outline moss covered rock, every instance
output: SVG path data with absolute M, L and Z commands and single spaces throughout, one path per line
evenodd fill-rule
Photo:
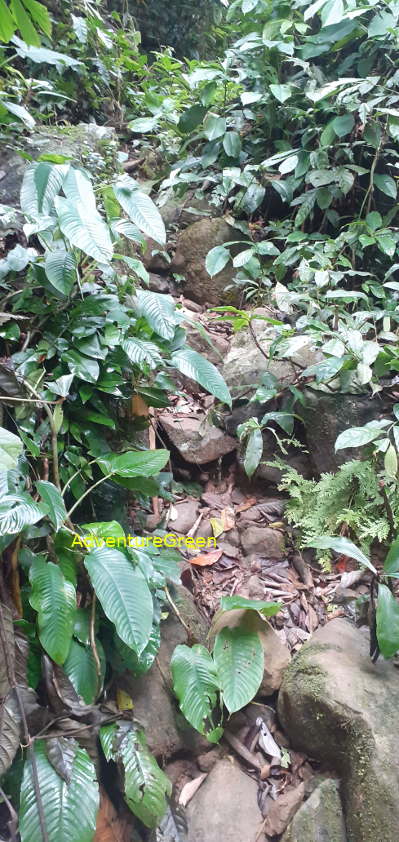
M 335 619 L 319 630 L 292 661 L 285 674 L 278 701 L 279 716 L 295 748 L 306 752 L 336 771 L 342 779 L 342 794 L 345 812 L 348 842 L 396 842 L 398 836 L 399 806 L 397 795 L 399 783 L 399 771 L 397 760 L 399 749 L 399 685 L 397 672 L 391 662 L 380 661 L 375 666 L 371 663 L 368 652 L 368 634 L 341 619 Z
M 312 793 L 308 800 L 303 803 L 282 838 L 281 842 L 346 842 L 347 839 L 338 783 L 336 779 L 326 778 L 321 781 Z

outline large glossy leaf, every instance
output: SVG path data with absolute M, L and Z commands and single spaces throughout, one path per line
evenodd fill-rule
M 113 249 L 108 228 L 95 208 L 84 204 L 80 201 L 74 201 L 57 196 L 54 201 L 61 231 L 71 244 L 80 249 L 89 256 L 102 263 L 107 263 L 112 259 Z
M 22 531 L 26 526 L 34 524 L 42 518 L 46 513 L 45 507 L 41 503 L 36 503 L 30 495 L 26 494 L 19 494 L 17 495 L 2 497 L 0 507 L 0 536 L 8 534 L 16 534 Z
M 62 184 L 70 165 L 58 165 L 47 162 L 31 163 L 25 171 L 21 189 L 20 202 L 22 211 L 28 216 L 36 219 L 41 215 L 50 215 L 54 208 L 54 200 L 61 188 Z
M 222 271 L 230 259 L 230 252 L 225 246 L 219 245 L 211 249 L 207 254 L 205 264 L 208 274 L 212 277 Z
M 382 655 L 387 658 L 393 657 L 399 649 L 399 604 L 396 599 L 387 586 L 379 583 L 378 590 L 377 610 L 376 613 L 378 646 Z
M 232 713 L 242 708 L 253 699 L 262 681 L 264 669 L 264 651 L 258 634 L 245 631 L 239 627 L 230 629 L 226 627 L 221 630 L 216 637 L 213 654 L 223 696 L 223 700 L 229 712 Z
M 393 575 L 399 573 L 399 538 L 397 538 L 391 545 L 384 562 L 384 572 L 388 575 Z
M 19 747 L 20 741 L 21 716 L 17 699 L 15 694 L 15 690 L 11 690 L 8 696 L 1 701 L 0 708 L 0 778 L 4 775 L 11 765 Z
M 30 130 L 35 126 L 36 122 L 35 120 L 25 107 L 14 102 L 2 99 L 0 101 L 0 108 L 5 108 L 9 112 L 13 114 L 19 118 Z M 0 12 L 1 15 L 1 9 Z
M 97 812 L 99 805 L 99 791 L 94 766 L 86 751 L 78 746 L 75 741 L 70 740 L 74 754 L 73 761 L 69 763 L 70 784 L 66 782 L 56 771 L 48 760 L 45 740 L 36 740 L 33 747 L 35 755 L 38 779 L 44 813 L 44 819 L 49 842 L 92 842 L 95 833 Z M 31 765 L 29 755 L 25 763 L 21 791 L 19 826 L 22 842 L 43 842 Z
M 13 35 L 16 29 L 16 23 L 14 19 L 9 10 L 8 6 L 5 2 L 5 0 L 0 0 L 0 41 L 5 42 L 9 42 Z
M 218 675 L 212 657 L 204 646 L 197 644 L 190 648 L 184 644 L 176 646 L 171 661 L 171 670 L 173 678 L 173 689 L 179 701 L 180 707 L 185 717 L 195 729 L 204 734 L 214 727 L 208 728 L 211 721 L 212 711 L 216 704 L 217 694 L 220 688 Z
M 35 63 L 43 63 L 53 65 L 62 70 L 65 67 L 77 67 L 81 65 L 80 61 L 67 54 L 52 50 L 44 47 L 36 46 L 30 46 L 19 38 L 14 37 L 13 41 L 17 46 L 17 52 L 21 57 L 26 58 Z
M 96 383 L 100 373 L 99 363 L 94 359 L 89 357 L 74 350 L 70 350 L 63 355 L 63 359 L 68 365 L 71 372 L 81 379 L 91 383 Z
M 63 664 L 68 654 L 72 637 L 76 608 L 76 593 L 73 584 L 65 579 L 61 569 L 55 564 L 51 562 L 45 562 L 42 558 L 35 556 L 30 569 L 30 580 L 32 588 L 30 599 L 30 604 L 38 613 L 38 624 L 40 641 L 44 649 L 56 663 Z
M 377 429 L 364 426 L 363 427 L 349 428 L 342 432 L 337 438 L 335 444 L 335 450 L 337 451 L 342 449 L 360 447 L 373 441 L 381 435 L 381 429 Z
M 23 449 L 23 445 L 21 439 L 13 433 L 2 427 L 0 427 L 0 471 L 7 471 L 16 468 L 19 457 Z
M 77 267 L 73 255 L 68 250 L 58 249 L 47 253 L 44 266 L 47 278 L 51 285 L 59 292 L 66 296 L 69 295 L 77 278 Z
M 274 616 L 281 610 L 283 606 L 282 603 L 276 602 L 258 600 L 245 598 L 239 595 L 234 595 L 232 596 L 224 596 L 221 598 L 220 605 L 222 611 L 229 611 L 233 609 L 253 609 L 267 617 Z
M 166 240 L 166 233 L 164 224 L 162 218 L 158 209 L 149 197 L 139 189 L 137 183 L 128 176 L 123 176 L 115 183 L 113 188 L 116 198 L 134 224 L 145 234 L 160 244 L 165 244 Z
M 174 334 L 177 322 L 175 306 L 172 296 L 144 290 L 137 290 L 136 295 L 136 299 L 138 304 L 137 311 L 138 315 L 143 316 L 156 333 L 167 340 L 172 339 Z
M 83 645 L 76 640 L 72 640 L 68 655 L 63 665 L 63 668 L 79 696 L 81 696 L 86 704 L 90 704 L 94 703 L 98 694 L 102 687 L 105 669 L 105 659 L 102 647 L 100 641 L 95 642 L 100 661 L 101 667 L 101 675 L 97 677 L 96 665 L 92 650 L 89 645 Z
M 145 578 L 139 569 L 135 568 L 125 555 L 118 550 L 98 548 L 87 555 L 84 562 L 94 589 L 106 615 L 114 624 L 120 638 L 140 656 L 149 640 L 152 631 L 153 609 L 152 596 Z
M 251 477 L 256 470 L 262 457 L 264 444 L 263 441 L 262 432 L 260 428 L 255 428 L 250 433 L 247 440 L 244 461 L 244 468 L 247 476 Z
M 62 185 L 65 196 L 73 202 L 81 202 L 82 205 L 95 211 L 96 209 L 96 200 L 92 184 L 89 175 L 85 170 L 71 166 L 68 171 Z
M 100 739 L 106 759 L 116 761 L 123 771 L 125 800 L 131 811 L 148 827 L 156 827 L 166 811 L 167 807 L 166 796 L 171 795 L 171 782 L 160 768 L 148 749 L 143 731 L 137 731 L 127 723 L 106 725 L 100 729 Z
M 338 553 L 355 559 L 361 564 L 369 569 L 375 574 L 377 571 L 365 554 L 349 540 L 343 537 L 326 536 L 322 536 L 313 539 L 312 541 L 308 543 L 308 546 L 320 549 L 330 549 Z
M 112 454 L 98 461 L 101 468 L 106 474 L 111 473 L 128 478 L 140 476 L 150 477 L 159 473 L 165 466 L 169 459 L 169 451 L 161 449 L 152 451 L 129 451 L 125 453 L 117 454 Z
M 207 391 L 229 406 L 231 406 L 232 402 L 231 395 L 223 377 L 214 365 L 194 350 L 186 348 L 178 351 L 173 354 L 171 358 L 171 364 L 184 375 L 196 381 Z
M 36 487 L 43 501 L 48 508 L 48 515 L 57 532 L 64 522 L 67 516 L 67 514 L 64 501 L 58 488 L 53 483 L 42 480 L 36 482 Z
M 136 338 L 126 338 L 121 343 L 121 347 L 132 364 L 142 367 L 143 363 L 153 369 L 162 363 L 162 359 L 156 344 L 147 340 L 144 340 Z

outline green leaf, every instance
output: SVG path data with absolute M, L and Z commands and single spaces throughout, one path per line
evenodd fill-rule
M 63 182 L 62 188 L 65 196 L 73 202 L 81 202 L 85 207 L 89 207 L 95 211 L 96 209 L 96 200 L 92 184 L 89 176 L 87 172 L 81 168 L 70 166 Z
M 5 2 L 5 0 L 0 0 L 0 41 L 8 43 L 11 39 L 17 27 L 13 17 L 10 12 L 9 8 Z
M 216 668 L 211 656 L 206 648 L 199 643 L 190 648 L 185 645 L 177 645 L 171 658 L 171 669 L 173 680 L 173 689 L 179 701 L 180 707 L 185 717 L 195 729 L 204 734 L 213 729 L 212 720 L 212 711 L 216 704 L 217 692 L 220 688 Z
M 119 454 L 115 454 L 99 459 L 98 464 L 105 474 L 109 473 L 128 478 L 141 476 L 148 477 L 156 475 L 164 468 L 168 461 L 170 456 L 169 451 L 162 449 L 157 450 L 131 451 Z
M 128 176 L 122 176 L 113 186 L 114 194 L 120 204 L 134 224 L 146 235 L 161 244 L 166 244 L 166 233 L 164 224 L 162 218 L 158 209 L 152 201 L 146 194 L 139 190 L 136 182 Z
M 74 740 L 70 740 L 73 760 L 70 766 L 70 783 L 68 784 L 59 776 L 49 761 L 46 752 L 46 740 L 35 740 L 32 747 L 35 757 L 39 787 L 44 811 L 44 819 L 49 842 L 92 842 L 95 833 L 97 812 L 99 807 L 99 790 L 94 766 L 85 749 L 80 748 Z M 21 836 L 21 842 L 43 842 L 35 786 L 29 753 L 24 765 L 19 816 L 19 829 Z
M 210 141 L 215 140 L 225 135 L 226 131 L 226 122 L 225 118 L 224 118 L 212 113 L 208 113 L 204 121 L 204 134 L 206 138 Z
M 256 694 L 262 681 L 264 669 L 264 653 L 261 641 L 257 633 L 248 632 L 239 627 L 230 629 L 226 627 L 217 634 L 214 646 L 213 655 L 223 696 L 223 700 L 230 714 L 240 709 L 250 702 Z
M 278 602 L 262 601 L 260 600 L 248 599 L 239 595 L 234 595 L 232 596 L 222 596 L 220 603 L 220 607 L 222 611 L 227 611 L 235 609 L 253 609 L 267 617 L 274 616 L 282 609 L 283 604 Z
M 390 176 L 386 174 L 374 174 L 374 183 L 379 190 L 389 197 L 396 200 L 397 196 L 397 186 L 395 180 Z
M 271 421 L 275 421 L 288 435 L 292 435 L 294 424 L 294 416 L 292 412 L 282 412 L 277 411 L 275 412 L 266 412 L 262 419 L 260 424 L 264 425 Z
M 274 97 L 282 104 L 291 97 L 292 93 L 292 88 L 290 85 L 282 84 L 270 84 L 269 88 Z
M 364 426 L 360 427 L 350 428 L 342 432 L 337 438 L 335 444 L 335 451 L 347 448 L 357 447 L 361 447 L 377 439 L 381 434 L 381 429 L 377 429 Z
M 34 26 L 33 26 L 31 18 L 24 8 L 20 0 L 10 0 L 10 9 L 17 23 L 20 32 L 25 42 L 28 44 L 39 46 L 40 44 L 40 38 Z
M 321 15 L 322 21 L 322 27 L 332 26 L 332 25 L 340 23 L 344 18 L 344 7 L 343 0 L 331 0 L 323 6 Z
M 0 471 L 8 471 L 16 468 L 18 463 L 18 459 L 22 452 L 23 448 L 23 444 L 20 438 L 4 428 L 0 427 Z
M 73 255 L 68 251 L 60 249 L 52 252 L 48 251 L 46 255 L 44 266 L 47 278 L 53 287 L 59 292 L 66 296 L 69 295 L 77 278 L 77 268 Z
M 238 132 L 232 131 L 227 131 L 223 139 L 223 146 L 225 151 L 228 156 L 234 158 L 238 158 L 240 154 L 241 150 L 241 140 L 240 136 Z
M 230 251 L 224 246 L 219 245 L 211 249 L 206 256 L 205 266 L 208 273 L 211 277 L 213 277 L 223 270 L 230 259 Z
M 83 645 L 75 640 L 72 640 L 68 655 L 63 665 L 64 670 L 76 691 L 86 704 L 93 704 L 102 688 L 105 670 L 105 659 L 102 647 L 100 641 L 96 640 L 96 646 L 99 657 L 102 670 L 99 678 L 97 672 L 96 664 L 91 647 L 87 645 Z
M 98 362 L 95 359 L 87 357 L 74 350 L 70 350 L 63 354 L 63 360 L 67 363 L 69 368 L 72 373 L 81 379 L 90 383 L 95 383 L 98 379 L 100 371 Z
M 25 171 L 21 188 L 20 199 L 21 210 L 26 215 L 35 219 L 42 215 L 50 215 L 54 208 L 54 199 L 61 189 L 64 178 L 69 168 L 69 165 L 56 165 L 46 162 L 32 163 L 27 167 Z
M 159 352 L 159 349 L 155 343 L 149 341 L 136 338 L 129 338 L 122 340 L 121 347 L 133 365 L 141 366 L 146 363 L 152 370 L 163 362 Z
M 46 481 L 36 481 L 36 487 L 42 499 L 48 508 L 48 515 L 55 528 L 57 532 L 67 518 L 67 514 L 64 501 L 58 488 L 53 483 Z
M 37 2 L 37 0 L 22 0 L 23 4 L 30 14 L 33 20 L 44 33 L 49 37 L 51 37 L 52 25 L 48 10 L 42 3 Z
M 152 117 L 150 118 L 137 118 L 133 120 L 128 123 L 128 128 L 136 133 L 140 133 L 153 132 L 157 126 L 159 122 L 158 117 Z
M 396 27 L 397 17 L 393 15 L 391 11 L 386 10 L 382 12 L 377 13 L 371 20 L 368 27 L 368 38 L 387 36 L 389 29 L 393 29 Z
M 393 575 L 399 573 L 399 537 L 391 545 L 384 562 L 384 572 L 388 575 Z
M 395 479 L 397 475 L 398 467 L 398 460 L 396 451 L 395 447 L 390 443 L 384 455 L 384 469 L 386 473 L 391 479 Z
M 8 100 L 0 99 L 0 107 L 5 108 L 9 112 L 17 116 L 30 130 L 34 127 L 36 123 L 35 119 L 31 115 L 24 106 L 18 104 Z
M 354 124 L 354 119 L 353 114 L 349 113 L 336 117 L 331 124 L 334 131 L 336 135 L 340 138 L 345 136 L 351 132 L 353 128 Z
M 108 228 L 95 208 L 78 201 L 74 202 L 56 195 L 54 202 L 61 231 L 72 245 L 80 249 L 86 254 L 101 263 L 107 263 L 112 259 L 113 249 Z
M 232 401 L 229 390 L 222 376 L 214 365 L 194 350 L 188 348 L 172 353 L 171 362 L 172 366 L 186 376 L 197 382 L 207 391 L 231 407 Z
M 344 360 L 336 357 L 327 358 L 321 362 L 313 364 L 302 371 L 301 376 L 304 377 L 315 377 L 317 383 L 323 382 L 327 382 L 336 376 L 344 364 Z
M 108 521 L 104 522 L 94 522 L 81 524 L 80 528 L 85 534 L 92 535 L 95 537 L 102 538 L 112 537 L 117 538 L 124 538 L 125 534 L 121 525 L 116 521 Z
M 51 562 L 46 563 L 41 557 L 36 556 L 31 564 L 29 576 L 32 589 L 29 601 L 33 609 L 38 612 L 38 625 L 40 642 L 47 653 L 57 664 L 63 664 L 67 656 L 71 642 L 76 610 L 76 594 L 74 586 L 69 582 L 65 580 L 63 573 L 57 565 Z
M 143 731 L 137 731 L 126 722 L 118 726 L 114 724 L 101 727 L 100 732 L 100 738 L 103 750 L 107 760 L 113 760 L 123 767 L 124 776 L 124 792 L 125 800 L 129 808 L 147 827 L 154 828 L 158 825 L 167 808 L 166 796 L 170 796 L 172 787 L 171 782 L 160 768 L 148 749 Z
M 386 658 L 392 658 L 399 649 L 399 605 L 396 599 L 387 586 L 379 583 L 376 615 L 377 627 L 377 635 L 378 645 L 382 655 Z
M 349 540 L 343 537 L 324 536 L 315 538 L 306 545 L 318 549 L 330 549 L 340 554 L 353 558 L 376 574 L 377 572 L 375 568 L 364 553 Z
M 26 526 L 34 524 L 45 516 L 46 510 L 43 505 L 35 502 L 29 494 L 19 494 L 17 495 L 3 497 L 0 502 L 0 536 L 11 534 L 16 534 L 22 531 Z
M 181 114 L 178 125 L 179 130 L 185 133 L 190 133 L 201 123 L 207 111 L 206 107 L 197 104 L 188 108 Z
M 17 45 L 17 54 L 35 63 L 44 63 L 54 65 L 61 70 L 65 67 L 78 67 L 82 65 L 82 63 L 68 55 L 39 46 L 30 46 L 20 39 L 14 36 L 13 42 Z
M 263 451 L 263 441 L 262 432 L 260 428 L 252 430 L 247 440 L 244 461 L 244 468 L 248 477 L 252 476 L 256 470 L 262 457 Z
M 136 290 L 136 299 L 138 303 L 137 313 L 145 318 L 154 331 L 163 338 L 169 340 L 173 338 L 175 331 L 177 322 L 175 305 L 172 296 L 144 290 Z
M 153 609 L 152 596 L 142 572 L 132 564 L 123 553 L 115 549 L 95 549 L 86 556 L 84 563 L 97 596 L 108 619 L 113 622 L 120 638 L 139 655 L 143 652 L 149 640 L 152 631 Z

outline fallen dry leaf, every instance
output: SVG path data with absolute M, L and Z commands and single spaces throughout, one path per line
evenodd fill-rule
M 215 550 L 208 553 L 204 553 L 197 556 L 193 558 L 188 559 L 189 563 L 198 566 L 208 566 L 212 565 L 218 561 L 223 554 L 223 550 L 222 549 L 218 550 Z
M 240 513 L 246 511 L 257 503 L 257 498 L 253 497 L 250 497 L 244 502 L 239 505 L 235 508 L 236 513 Z
M 266 834 L 270 836 L 279 835 L 283 833 L 304 799 L 305 793 L 305 784 L 301 783 L 295 789 L 287 790 L 274 801 L 269 810 L 264 825 L 264 830 Z
M 202 773 L 202 774 L 190 781 L 185 784 L 180 794 L 178 803 L 184 807 L 186 807 L 197 791 L 207 776 L 207 773 Z

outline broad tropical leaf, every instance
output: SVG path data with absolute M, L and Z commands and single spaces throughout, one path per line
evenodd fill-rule
M 22 531 L 26 526 L 34 524 L 42 518 L 47 513 L 45 508 L 41 503 L 36 503 L 30 495 L 26 494 L 10 495 L 2 498 L 0 506 L 0 535 L 12 534 L 16 534 Z
M 68 654 L 71 642 L 76 610 L 76 593 L 73 584 L 66 580 L 60 568 L 54 563 L 44 561 L 42 557 L 35 556 L 30 569 L 30 580 L 32 587 L 30 599 L 30 604 L 38 613 L 39 639 L 44 649 L 56 663 L 63 664 Z
M 119 637 L 140 656 L 147 645 L 152 631 L 153 609 L 152 597 L 146 581 L 140 570 L 135 567 L 120 550 L 97 548 L 87 555 L 84 562 L 94 589 L 106 615 L 114 624 Z
M 83 206 L 96 211 L 96 200 L 92 184 L 89 176 L 87 172 L 80 168 L 71 166 L 68 171 L 64 179 L 62 187 L 65 196 L 73 202 L 81 202 Z
M 212 277 L 221 272 L 229 261 L 231 256 L 229 250 L 224 246 L 220 245 L 214 247 L 208 252 L 205 263 L 206 269 L 209 275 Z
M 96 826 L 96 818 L 99 805 L 99 791 L 94 766 L 85 749 L 80 748 L 74 740 L 70 741 L 74 754 L 73 761 L 68 763 L 70 783 L 62 779 L 48 759 L 45 740 L 36 740 L 33 747 L 35 755 L 39 784 L 44 813 L 44 819 L 49 842 L 92 842 Z M 21 788 L 20 819 L 19 828 L 22 842 L 43 842 L 31 765 L 29 755 L 25 763 Z
M 13 761 L 20 744 L 20 739 L 21 717 L 18 702 L 15 694 L 15 690 L 11 690 L 8 696 L 2 700 L 0 707 L 0 778 L 4 775 L 11 765 Z
M 393 575 L 399 573 L 399 537 L 391 545 L 384 562 L 384 573 L 389 575 Z
M 377 636 L 378 644 L 381 654 L 386 658 L 392 658 L 399 649 L 399 604 L 396 599 L 387 586 L 383 584 L 379 584 L 376 616 L 377 626 Z
M 1 99 L 0 102 L 0 107 L 5 108 L 8 112 L 13 114 L 19 118 L 30 130 L 35 126 L 36 122 L 35 120 L 25 107 L 16 103 L 7 100 Z M 1 13 L 1 7 L 0 9 L 0 15 Z
M 81 696 L 86 704 L 93 704 L 102 687 L 105 669 L 105 659 L 102 647 L 100 641 L 96 641 L 96 647 L 100 660 L 101 668 L 101 675 L 97 677 L 96 665 L 92 650 L 89 645 L 83 645 L 76 640 L 72 640 L 68 654 L 63 666 L 63 668 L 79 696 Z
M 121 346 L 131 363 L 141 367 L 145 362 L 152 370 L 163 362 L 157 346 L 155 343 L 149 341 L 136 338 L 127 338 L 122 341 Z
M 206 648 L 199 643 L 190 648 L 184 644 L 176 646 L 171 661 L 171 670 L 173 678 L 173 689 L 178 699 L 183 714 L 193 727 L 203 734 L 213 730 L 212 719 L 212 712 L 216 704 L 217 694 L 220 688 L 219 680 L 216 668 L 211 656 Z
M 187 377 L 196 381 L 207 391 L 229 406 L 231 406 L 232 402 L 231 396 L 228 388 L 222 376 L 214 365 L 194 350 L 185 348 L 172 354 L 171 363 L 174 367 Z
M 349 540 L 343 537 L 321 536 L 314 539 L 307 545 L 319 549 L 329 549 L 346 556 L 353 558 L 376 574 L 377 573 L 376 569 L 364 553 Z
M 256 470 L 262 457 L 264 444 L 261 430 L 259 427 L 252 430 L 249 435 L 246 445 L 244 461 L 244 468 L 248 477 L 252 476 Z
M 175 305 L 172 297 L 167 295 L 140 289 L 136 291 L 136 299 L 138 303 L 137 311 L 139 315 L 144 317 L 156 333 L 162 337 L 168 340 L 173 338 L 177 322 Z
M 58 165 L 46 162 L 31 163 L 25 171 L 21 188 L 20 201 L 22 211 L 29 217 L 36 219 L 42 215 L 50 215 L 54 208 L 54 200 L 61 188 L 63 180 L 69 168 L 69 165 Z
M 222 611 L 229 611 L 233 609 L 252 609 L 257 611 L 266 617 L 275 616 L 282 608 L 284 604 L 277 602 L 265 601 L 252 599 L 248 599 L 239 595 L 235 595 L 231 596 L 224 596 L 221 598 L 220 605 Z
M 149 197 L 139 189 L 137 183 L 126 174 L 118 180 L 113 187 L 116 198 L 131 220 L 144 234 L 161 244 L 165 244 L 166 240 L 166 233 L 164 224 L 162 218 L 158 209 Z
M 43 501 L 48 508 L 48 515 L 57 532 L 67 518 L 67 514 L 64 501 L 58 488 L 53 483 L 42 480 L 36 482 L 36 487 Z
M 118 672 L 123 672 L 127 669 L 133 676 L 137 677 L 147 672 L 153 664 L 159 650 L 160 642 L 160 629 L 159 625 L 154 624 L 152 629 L 150 638 L 147 645 L 139 657 L 131 648 L 130 648 L 115 634 L 114 643 L 115 652 L 112 658 L 113 668 Z
M 130 451 L 119 454 L 112 454 L 98 461 L 100 468 L 107 474 L 115 474 L 119 476 L 128 478 L 140 476 L 148 477 L 156 475 L 164 468 L 170 457 L 169 451 L 161 449 L 152 451 L 148 450 L 144 451 Z
M 61 231 L 71 244 L 80 249 L 86 254 L 102 263 L 107 263 L 112 259 L 113 249 L 108 228 L 99 214 L 94 208 L 79 201 L 74 202 L 58 196 L 54 199 Z
M 51 285 L 59 292 L 66 296 L 69 295 L 77 278 L 77 267 L 73 256 L 69 250 L 58 249 L 47 253 L 44 266 L 47 278 Z
M 221 630 L 216 637 L 213 654 L 224 702 L 229 712 L 232 713 L 242 708 L 253 699 L 262 681 L 264 669 L 264 652 L 258 633 L 247 632 L 239 627 L 230 629 L 226 627 Z
M 23 449 L 23 445 L 20 438 L 3 427 L 0 427 L 0 471 L 7 471 L 17 467 L 18 459 Z
M 156 827 L 166 811 L 167 807 L 166 796 L 171 794 L 171 782 L 160 768 L 148 749 L 143 731 L 136 731 L 132 726 L 122 722 L 119 726 L 115 724 L 104 726 L 100 731 L 100 737 L 103 750 L 108 761 L 112 759 L 122 767 L 124 779 L 124 793 L 126 802 L 132 812 L 148 827 Z

